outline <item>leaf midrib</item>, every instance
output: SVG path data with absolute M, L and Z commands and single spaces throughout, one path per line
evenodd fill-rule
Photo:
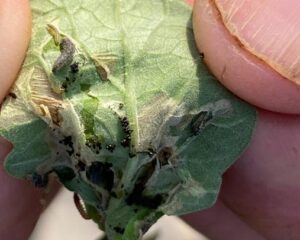
M 122 16 L 120 4 L 120 0 L 115 0 L 115 20 L 120 28 L 119 27 L 120 36 L 122 47 L 123 73 L 124 85 L 125 87 L 124 100 L 127 118 L 129 119 L 130 127 L 132 131 L 131 136 L 131 146 L 134 148 L 139 142 L 139 126 L 137 110 L 137 105 L 135 87 L 135 83 L 134 78 L 131 76 L 130 65 L 125 63 L 130 63 L 130 55 L 128 47 L 128 44 L 126 44 L 126 33 L 122 21 Z

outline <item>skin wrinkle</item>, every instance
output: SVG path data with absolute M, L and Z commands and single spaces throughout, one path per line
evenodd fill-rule
M 236 210 L 235 209 L 235 208 L 231 206 L 230 202 L 226 201 L 226 199 L 223 199 L 221 195 L 219 198 L 222 203 L 224 206 L 225 207 L 235 215 L 237 219 L 241 220 L 247 227 L 257 234 L 257 237 L 264 238 L 267 236 L 264 236 L 264 232 L 259 231 L 259 229 L 255 229 L 253 228 L 253 224 L 251 224 L 251 221 L 247 221 L 247 217 L 249 216 L 244 215 L 240 212 Z
M 250 51 L 249 51 L 247 47 L 241 39 L 236 35 L 234 30 L 230 31 L 229 28 L 226 28 L 227 32 L 228 31 L 232 34 L 231 36 L 234 40 L 237 45 L 249 54 L 250 54 L 258 59 L 257 60 L 266 65 L 267 66 L 269 66 L 267 62 L 263 59 L 258 57 Z M 224 17 L 223 18 L 222 12 L 221 12 L 216 3 L 215 0 L 208 0 L 212 5 L 213 6 L 214 6 L 218 16 L 222 19 L 223 19 L 222 24 L 226 27 L 226 22 L 229 22 L 230 18 L 237 12 L 233 10 L 231 10 L 232 12 Z M 224 21 L 224 18 L 225 18 L 226 21 Z M 281 77 L 285 78 L 284 76 Z M 226 19 L 229 18 L 229 20 Z M 262 27 L 264 26 L 259 26 Z M 225 65 L 224 67 L 226 67 Z
M 279 0 L 275 3 L 270 4 L 268 0 L 255 1 L 251 0 L 235 1 L 231 0 L 226 2 L 223 0 L 211 0 L 221 16 L 226 29 L 241 42 L 245 49 L 265 62 L 281 75 L 287 79 L 297 84 L 300 84 L 300 60 L 299 56 L 300 48 L 300 23 L 298 13 L 300 10 L 300 4 L 295 4 L 294 10 L 287 7 L 292 6 L 295 0 Z M 264 17 L 266 21 L 259 21 Z M 278 6 L 278 8 L 272 6 Z
M 246 43 L 239 38 L 236 33 L 238 31 L 233 27 L 228 27 L 226 26 L 230 24 L 231 17 L 232 18 L 237 11 L 238 10 L 233 10 L 233 4 L 232 9 L 231 9 L 229 14 L 225 15 L 225 18 L 223 15 L 215 0 L 208 0 L 212 5 L 215 9 L 218 15 L 222 19 L 222 23 L 226 29 L 231 35 L 237 45 L 249 54 L 250 54 L 255 57 L 259 61 L 267 66 L 269 66 L 267 62 L 262 58 L 260 58 L 256 55 L 247 47 L 247 43 Z M 273 69 L 279 74 L 281 74 L 275 70 L 277 69 Z M 286 77 L 282 75 L 281 75 L 284 79 Z
M 199 231 L 204 234 L 209 238 L 213 240 L 224 240 L 224 236 L 231 240 L 241 240 L 239 239 L 248 240 L 263 240 L 264 238 L 257 232 L 251 228 L 248 224 L 244 222 L 241 216 L 231 209 L 219 198 L 213 207 L 209 209 L 203 210 L 201 212 L 197 212 L 187 215 L 181 217 L 186 221 L 193 227 Z
M 256 220 L 255 216 L 253 219 L 252 216 L 242 213 L 238 210 L 236 210 L 234 206 L 233 207 L 229 200 L 227 202 L 225 197 L 224 199 L 221 195 L 219 198 L 222 202 L 226 208 L 227 208 L 239 219 L 246 225 L 255 232 L 261 237 L 265 239 L 266 237 L 266 240 L 268 236 L 265 236 L 265 235 L 264 231 L 255 225 Z M 251 209 L 254 211 L 255 211 L 253 208 Z M 258 210 L 260 209 L 256 209 L 256 211 Z
M 300 107 L 297 103 L 300 99 L 300 87 L 291 81 L 288 81 L 265 62 L 258 58 L 248 51 L 239 40 L 228 32 L 222 21 L 219 13 L 212 3 L 213 0 L 196 0 L 194 7 L 194 21 L 193 21 L 196 40 L 198 48 L 205 54 L 205 61 L 211 70 L 220 81 L 230 90 L 243 99 L 257 106 L 268 110 L 285 113 L 296 114 L 300 114 Z M 221 77 L 225 64 L 226 66 L 226 73 Z M 219 41 L 211 41 L 212 37 L 220 39 Z M 219 48 L 219 52 L 214 50 Z

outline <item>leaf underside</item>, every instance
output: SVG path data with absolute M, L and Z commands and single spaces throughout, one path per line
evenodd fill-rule
M 8 98 L 2 105 L 0 117 L 0 134 L 14 143 L 14 149 L 6 159 L 5 166 L 9 173 L 19 178 L 31 179 L 37 187 L 43 185 L 42 180 L 54 173 L 67 188 L 78 193 L 85 205 L 84 210 L 106 232 L 108 239 L 138 239 L 162 214 L 179 215 L 210 207 L 215 201 L 220 187 L 222 173 L 238 158 L 249 142 L 255 123 L 255 110 L 223 88 L 208 71 L 196 49 L 191 22 L 191 9 L 182 0 L 88 0 L 84 1 L 76 0 L 31 0 L 33 15 L 32 41 L 20 75 L 12 91 L 17 96 Z

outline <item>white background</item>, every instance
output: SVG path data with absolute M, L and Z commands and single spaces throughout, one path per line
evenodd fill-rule
M 40 219 L 37 226 L 29 240 L 95 240 L 102 234 L 93 222 L 82 219 L 73 202 L 73 194 L 66 190 L 61 190 L 57 196 L 44 213 Z M 158 231 L 159 235 L 158 240 L 208 240 L 202 236 L 176 217 L 167 217 L 165 216 L 158 221 L 151 229 L 149 233 Z

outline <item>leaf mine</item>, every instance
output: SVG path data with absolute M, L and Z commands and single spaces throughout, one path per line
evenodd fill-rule
M 101 80 L 106 81 L 108 80 L 111 73 L 109 66 L 109 65 L 113 65 L 111 64 L 118 59 L 117 57 L 113 55 L 97 54 L 93 56 L 92 55 L 92 59 L 96 68 L 96 70 Z
M 52 91 L 48 78 L 45 72 L 40 68 L 34 68 L 32 76 L 30 83 L 30 87 L 31 99 L 34 105 L 34 109 L 35 109 L 38 115 L 42 116 L 44 120 L 52 126 L 53 125 L 59 126 L 62 120 L 59 114 L 59 110 L 63 108 L 63 102 L 61 96 Z

